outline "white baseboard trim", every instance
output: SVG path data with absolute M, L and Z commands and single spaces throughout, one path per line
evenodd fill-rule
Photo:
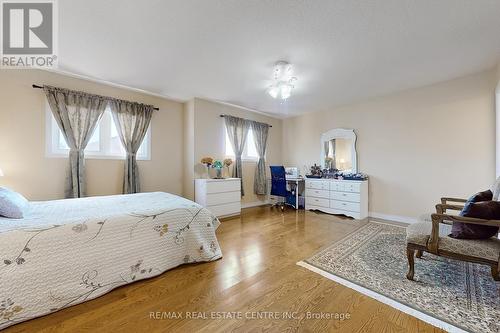
M 247 208 L 256 207 L 270 204 L 270 201 L 268 200 L 264 200 L 266 201 L 259 201 L 246 203 L 242 203 L 241 206 L 242 209 Z
M 416 218 L 405 216 L 391 215 L 374 212 L 369 212 L 369 217 L 377 218 L 387 220 L 405 223 L 408 224 L 412 224 L 417 222 L 417 218 Z
M 417 218 L 414 218 L 406 216 L 391 215 L 374 212 L 369 212 L 369 217 L 378 218 L 380 219 L 392 221 L 404 223 L 408 224 L 412 224 L 417 222 Z M 264 201 L 259 201 L 246 203 L 242 203 L 241 206 L 242 209 L 256 207 L 271 204 L 271 200 L 266 200 Z

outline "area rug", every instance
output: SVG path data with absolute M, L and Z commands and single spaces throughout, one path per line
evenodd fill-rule
M 405 235 L 405 228 L 392 225 L 370 222 L 348 236 L 298 264 L 324 276 L 438 327 L 451 332 L 500 332 L 500 286 L 490 276 L 490 267 L 453 260 L 450 260 L 425 253 L 421 259 L 415 258 L 415 281 L 406 280 L 407 265 Z

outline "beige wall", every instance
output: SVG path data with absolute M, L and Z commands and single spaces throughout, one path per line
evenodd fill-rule
M 500 85 L 500 62 L 497 66 L 497 72 L 496 79 L 499 85 Z
M 193 180 L 195 179 L 194 168 L 195 163 L 194 158 L 195 137 L 194 134 L 194 121 L 195 117 L 194 110 L 194 100 L 191 100 L 184 104 L 184 134 L 183 151 L 184 155 L 183 176 L 183 195 L 187 198 L 194 199 L 194 191 Z
M 185 150 L 188 154 L 192 149 L 193 159 L 187 158 L 193 162 L 185 167 L 188 171 L 185 181 L 190 186 L 186 187 L 184 193 L 186 197 L 192 198 L 193 188 L 193 179 L 190 175 L 192 169 L 194 178 L 201 178 L 206 177 L 206 170 L 204 166 L 199 163 L 202 157 L 209 156 L 217 159 L 221 159 L 225 158 L 225 131 L 223 118 L 219 114 L 227 114 L 267 123 L 273 126 L 270 130 L 268 140 L 268 149 L 266 155 L 266 159 L 267 165 L 274 164 L 282 164 L 282 156 L 281 152 L 282 142 L 282 120 L 249 111 L 241 108 L 196 98 L 194 99 L 192 108 L 185 109 L 185 113 L 192 113 L 194 118 L 191 120 L 190 116 L 185 114 L 185 119 L 188 118 L 193 122 L 193 134 L 194 140 L 187 143 L 191 147 Z M 245 196 L 241 199 L 243 203 L 254 203 L 266 200 L 266 198 L 256 196 L 253 192 L 253 184 L 256 161 L 243 161 L 243 172 Z
M 283 124 L 284 160 L 286 165 L 302 166 L 320 162 L 320 134 L 334 128 L 353 128 L 358 136 L 357 146 L 359 170 L 370 176 L 370 211 L 388 215 L 415 217 L 422 213 L 431 211 L 440 197 L 446 195 L 464 197 L 489 187 L 495 179 L 495 127 L 494 94 L 496 82 L 496 69 L 483 73 L 418 89 L 407 91 L 325 112 L 317 112 L 285 120 Z
M 31 200 L 44 200 L 62 198 L 64 194 L 64 184 L 67 160 L 63 158 L 47 158 L 45 148 L 45 127 L 46 103 L 43 91 L 31 88 L 32 84 L 47 84 L 151 104 L 161 109 L 153 115 L 152 126 L 152 161 L 139 161 L 142 187 L 143 191 L 165 191 L 177 194 L 182 194 L 183 160 L 182 146 L 183 134 L 183 104 L 153 96 L 48 72 L 35 70 L 1 70 L 0 75 L 0 165 L 6 176 L 0 179 L 0 184 L 12 187 L 24 194 Z M 86 159 L 86 170 L 88 195 L 104 195 L 121 193 L 124 160 Z
M 496 176 L 500 178 L 500 63 L 497 66 L 496 83 L 497 81 L 496 92 L 495 100 L 496 108 L 496 128 L 499 129 L 499 130 L 496 131 Z
M 8 70 L 0 71 L 0 165 L 6 176 L 0 179 L 0 184 L 12 187 L 33 200 L 45 200 L 63 197 L 67 159 L 45 157 L 45 125 L 46 105 L 43 93 L 30 87 L 32 83 L 53 85 L 147 103 L 160 107 L 160 111 L 155 113 L 152 124 L 152 161 L 139 161 L 143 191 L 161 190 L 193 198 L 193 178 L 205 176 L 205 169 L 198 163 L 202 156 L 224 158 L 225 146 L 222 113 L 251 119 L 271 124 L 267 156 L 267 164 L 298 165 L 304 174 L 303 166 L 319 162 L 321 133 L 337 127 L 354 128 L 358 135 L 359 169 L 370 175 L 370 211 L 384 214 L 414 217 L 424 211 L 429 211 L 441 195 L 465 196 L 489 186 L 495 175 L 495 132 L 494 89 L 500 78 L 499 67 L 491 71 L 471 76 L 323 112 L 318 112 L 283 120 L 252 112 L 245 109 L 199 99 L 182 104 L 162 98 L 45 71 L 26 70 L 22 71 Z M 86 159 L 88 195 L 103 195 L 121 193 L 124 160 Z M 245 192 L 244 203 L 253 203 L 265 200 L 252 194 L 255 162 L 246 161 L 243 166 Z

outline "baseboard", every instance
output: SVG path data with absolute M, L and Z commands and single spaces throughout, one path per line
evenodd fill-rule
M 369 212 L 369 217 L 375 218 L 392 221 L 400 222 L 408 224 L 412 224 L 417 222 L 417 218 L 416 218 L 405 216 L 391 215 L 374 212 Z
M 246 203 L 242 203 L 241 206 L 242 209 L 266 205 L 270 204 L 270 201 L 268 200 L 264 200 L 266 201 L 259 201 Z
M 412 224 L 417 222 L 417 218 L 414 218 L 406 216 L 391 215 L 374 212 L 369 212 L 369 217 L 375 218 L 392 221 L 399 222 L 407 224 Z M 242 209 L 255 207 L 267 205 L 271 203 L 269 199 L 264 201 L 259 201 L 246 203 L 242 203 L 241 206 Z

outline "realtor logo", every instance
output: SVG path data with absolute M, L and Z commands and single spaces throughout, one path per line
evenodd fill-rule
M 33 1 L 28 2 L 8 0 L 2 0 L 1 7 L 2 28 L 1 35 L 2 56 L 1 67 L 13 67 L 17 68 L 22 67 L 55 67 L 57 58 L 56 54 L 56 20 L 57 16 L 55 0 Z

